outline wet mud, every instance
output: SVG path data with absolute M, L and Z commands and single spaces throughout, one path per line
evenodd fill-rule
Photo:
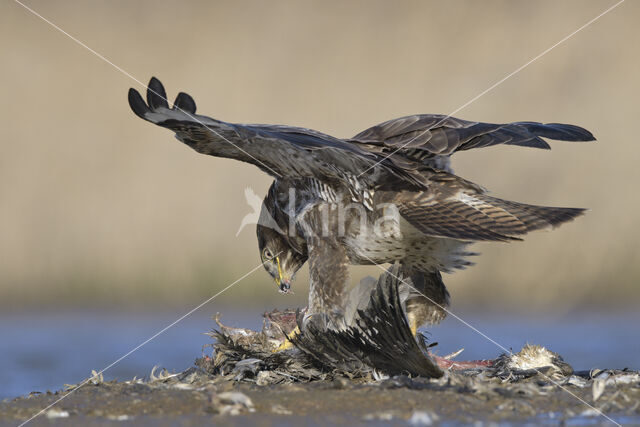
M 439 379 L 412 378 L 400 376 L 369 381 L 341 377 L 310 382 L 288 381 L 273 385 L 260 385 L 260 381 L 245 378 L 236 382 L 234 374 L 214 376 L 199 368 L 193 368 L 179 374 L 160 373 L 145 380 L 103 382 L 97 377 L 78 389 L 72 386 L 55 393 L 35 394 L 0 403 L 0 422 L 4 425 L 17 425 L 61 397 L 68 396 L 33 421 L 33 425 L 65 424 L 86 425 L 107 425 L 133 421 L 138 425 L 200 425 L 206 423 L 244 425 L 296 425 L 303 420 L 308 424 L 347 424 L 352 425 L 380 423 L 423 425 L 440 424 L 462 425 L 478 421 L 547 424 L 611 424 L 598 410 L 622 424 L 640 424 L 640 377 L 637 372 L 607 371 L 577 373 L 552 383 L 538 374 L 525 378 L 504 379 L 480 373 L 446 371 Z

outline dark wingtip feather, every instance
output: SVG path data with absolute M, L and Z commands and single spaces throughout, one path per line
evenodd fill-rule
M 191 96 L 181 91 L 177 96 L 174 102 L 174 109 L 178 108 L 193 115 L 196 111 L 196 106 L 195 102 Z
M 147 105 L 138 91 L 130 87 L 128 94 L 128 99 L 130 107 L 135 114 L 141 118 L 145 119 L 145 113 L 150 111 Z
M 557 130 L 563 133 L 566 141 L 592 141 L 597 140 L 592 133 L 586 129 L 578 126 L 566 124 L 556 123 L 550 123 L 546 126 L 552 127 Z
M 165 90 L 161 82 L 156 78 L 152 77 L 148 85 L 147 94 L 147 101 L 151 110 L 161 107 L 169 108 L 168 104 Z
M 560 123 L 549 123 L 545 124 L 533 122 L 519 122 L 518 124 L 526 129 L 534 135 L 554 140 L 571 141 L 592 141 L 596 139 L 591 132 L 581 127 L 573 125 Z

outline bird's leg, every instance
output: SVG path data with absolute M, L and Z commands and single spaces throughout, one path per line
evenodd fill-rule
M 309 256 L 309 273 L 310 277 L 309 302 L 303 326 L 312 318 L 323 328 L 334 327 L 344 321 L 344 307 L 347 301 L 347 292 L 349 280 L 349 258 L 339 232 L 340 226 L 340 210 L 336 204 L 321 203 L 306 211 L 304 215 L 304 230 Z
M 334 238 L 316 238 L 308 240 L 310 277 L 310 288 L 308 309 L 306 313 L 304 327 L 308 321 L 315 321 L 322 329 L 333 329 L 344 322 L 344 309 L 348 296 L 346 291 L 349 279 L 348 264 L 348 258 L 344 246 Z
M 310 287 L 309 304 L 302 325 L 303 331 L 308 321 L 321 322 L 323 328 L 340 323 L 344 316 L 343 306 L 345 302 L 347 285 L 349 279 L 348 268 L 348 258 L 345 247 L 341 243 L 337 235 L 332 232 L 338 227 L 327 218 L 335 219 L 336 215 L 330 215 L 337 209 L 327 204 L 321 204 L 306 212 L 303 225 L 307 234 L 306 238 L 309 254 L 310 276 Z M 275 349 L 275 352 L 286 350 L 293 347 L 291 339 L 301 333 L 300 327 L 296 327 L 287 336 L 285 341 Z

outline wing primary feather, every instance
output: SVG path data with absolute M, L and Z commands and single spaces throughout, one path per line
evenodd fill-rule
M 361 132 L 350 140 L 353 144 L 361 144 L 371 150 L 372 146 L 376 152 L 389 153 L 395 157 L 403 157 L 425 164 L 432 164 L 432 158 L 439 155 L 450 155 L 454 152 L 503 144 L 544 149 L 551 149 L 549 143 L 543 139 L 571 141 L 591 141 L 595 139 L 591 132 L 578 126 L 559 123 L 542 123 L 525 121 L 501 124 L 474 122 L 438 115 L 417 115 L 404 117 L 385 122 Z
M 146 119 L 144 114 L 150 112 L 150 110 L 140 94 L 136 89 L 130 88 L 128 94 L 128 98 L 129 104 L 134 113 L 141 118 Z
M 596 139 L 593 134 L 587 130 L 581 127 L 569 124 L 555 123 L 550 123 L 544 124 L 533 122 L 518 122 L 514 124 L 524 127 L 529 132 L 538 136 L 554 140 L 571 141 L 592 141 Z
M 147 100 L 149 107 L 153 110 L 162 107 L 169 108 L 166 93 L 164 87 L 160 81 L 156 78 L 152 77 L 148 85 L 147 96 Z
M 183 92 L 180 92 L 175 99 L 174 104 L 174 109 L 178 108 L 186 112 L 191 114 L 195 114 L 196 110 L 196 105 L 194 99 L 189 95 Z

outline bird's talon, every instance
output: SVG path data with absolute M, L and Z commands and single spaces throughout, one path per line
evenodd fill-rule
M 284 341 L 274 350 L 272 351 L 275 353 L 283 351 L 288 350 L 294 347 L 294 346 L 291 340 L 296 336 L 300 334 L 300 329 L 296 326 L 286 337 Z
M 418 329 L 418 325 L 417 322 L 412 319 L 411 319 L 409 323 L 411 333 L 414 338 L 417 336 Z
M 286 340 L 280 344 L 277 348 L 273 350 L 273 353 L 275 353 L 288 350 L 292 348 L 293 346 L 292 342 L 288 340 Z

